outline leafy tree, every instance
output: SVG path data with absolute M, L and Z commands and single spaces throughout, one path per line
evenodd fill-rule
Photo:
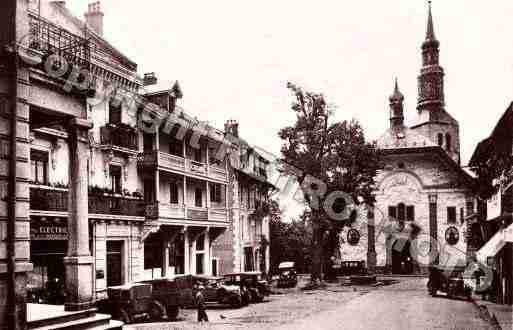
M 312 243 L 310 248 L 312 260 L 311 275 L 312 283 L 322 279 L 323 265 L 338 247 L 338 234 L 344 225 L 354 220 L 357 215 L 351 206 L 362 202 L 373 205 L 374 178 L 379 167 L 379 154 L 375 145 L 365 141 L 363 129 L 356 120 L 337 122 L 333 122 L 334 107 L 327 104 L 323 95 L 306 91 L 291 83 L 286 84 L 293 96 L 292 110 L 296 115 L 296 120 L 293 126 L 289 126 L 280 130 L 279 135 L 282 140 L 282 158 L 284 165 L 281 170 L 287 174 L 296 176 L 303 192 L 304 199 L 309 207 L 304 217 L 308 218 L 312 233 Z M 337 217 L 333 219 L 333 214 L 348 214 L 343 218 Z M 343 192 L 352 198 L 341 197 L 337 192 Z

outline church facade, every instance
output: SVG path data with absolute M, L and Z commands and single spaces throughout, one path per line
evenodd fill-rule
M 430 264 L 464 267 L 472 250 L 467 244 L 468 219 L 474 212 L 474 196 L 471 189 L 473 179 L 460 166 L 459 122 L 446 111 L 444 101 L 444 72 L 439 63 L 439 42 L 435 37 L 432 14 L 429 8 L 426 38 L 422 45 L 422 66 L 418 81 L 417 122 L 409 127 L 404 124 L 403 96 L 396 81 L 393 93 L 390 97 L 390 128 L 376 141 L 383 155 L 383 167 L 376 176 L 375 207 L 362 209 L 357 221 L 341 232 L 341 261 L 365 261 L 367 268 L 398 274 L 424 273 Z

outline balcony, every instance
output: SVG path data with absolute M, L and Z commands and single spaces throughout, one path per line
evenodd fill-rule
M 127 125 L 122 125 L 124 124 L 113 126 L 115 125 L 108 125 L 100 128 L 101 142 L 101 146 L 105 148 L 111 149 L 115 149 L 118 151 L 128 151 L 129 153 L 138 152 L 138 138 L 137 131 L 133 128 Z
M 181 219 L 185 218 L 185 206 L 178 204 L 169 204 L 158 202 L 146 205 L 146 217 L 154 219 L 158 218 L 162 218 Z
M 187 217 L 188 219 L 195 220 L 208 220 L 208 210 L 207 208 L 199 207 L 188 207 L 186 211 Z
M 207 164 L 195 161 L 181 157 L 158 151 L 147 151 L 139 154 L 138 161 L 138 165 L 141 167 L 156 167 L 161 170 L 180 173 L 197 177 L 201 177 L 208 178 L 219 181 L 227 181 L 228 179 L 226 169 L 223 168 L 217 165 L 213 165 L 207 166 Z
M 116 215 L 140 217 L 144 217 L 144 208 L 145 204 L 143 200 L 129 197 L 91 194 L 89 194 L 88 205 L 89 214 L 95 214 Z M 63 188 L 57 188 L 42 186 L 30 188 L 30 211 L 56 212 L 68 212 L 68 190 Z

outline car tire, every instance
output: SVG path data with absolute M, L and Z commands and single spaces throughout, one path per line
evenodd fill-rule
M 241 308 L 243 306 L 243 302 L 241 297 L 239 296 L 233 298 L 230 304 L 233 308 Z
M 156 300 L 152 302 L 152 305 L 150 311 L 150 316 L 152 320 L 164 320 L 168 318 L 167 315 L 166 310 L 163 304 Z
M 119 313 L 119 318 L 123 323 L 127 324 L 131 324 L 133 321 L 130 315 L 126 310 L 122 308 Z
M 167 308 L 167 312 L 168 320 L 175 320 L 178 318 L 179 312 L 179 307 L 177 306 L 168 306 Z

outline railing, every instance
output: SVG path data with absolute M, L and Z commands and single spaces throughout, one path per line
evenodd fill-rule
M 197 175 L 206 176 L 219 180 L 227 181 L 227 174 L 226 169 L 216 165 L 212 165 L 208 166 L 204 163 L 198 162 L 178 156 L 158 151 L 148 151 L 139 154 L 138 159 L 139 165 L 146 166 L 157 166 L 166 170 L 185 172 Z
M 30 209 L 35 210 L 49 211 L 62 212 L 67 212 L 68 208 L 68 194 L 67 190 L 63 189 L 40 187 L 30 187 Z
M 205 175 L 207 172 L 207 168 L 206 164 L 191 160 L 187 160 L 187 168 L 193 173 L 195 173 Z
M 89 194 L 88 203 L 88 210 L 90 214 L 107 214 L 131 216 L 144 216 L 144 202 L 143 200 L 121 196 L 95 195 Z M 30 209 L 39 211 L 68 212 L 68 192 L 66 189 L 45 187 L 30 187 Z
M 127 127 L 105 126 L 100 128 L 101 140 L 101 145 L 109 145 L 116 146 L 136 151 L 138 150 L 138 139 L 137 132 L 134 128 Z
M 208 210 L 207 208 L 197 207 L 187 207 L 187 217 L 188 219 L 199 220 L 208 220 Z
M 215 165 L 210 165 L 209 168 L 209 175 L 214 178 L 224 180 L 228 179 L 227 178 L 227 174 L 226 169 Z
M 228 221 L 228 212 L 226 208 L 212 208 L 210 209 L 209 210 L 209 220 L 218 221 Z
M 185 216 L 185 206 L 178 204 L 170 204 L 157 202 L 150 204 L 146 205 L 146 216 L 153 219 L 158 218 L 176 218 L 183 219 Z
M 145 204 L 143 200 L 139 199 L 128 198 L 120 196 L 91 195 L 89 196 L 89 213 L 96 214 L 112 214 L 116 215 L 137 216 L 145 216 Z

